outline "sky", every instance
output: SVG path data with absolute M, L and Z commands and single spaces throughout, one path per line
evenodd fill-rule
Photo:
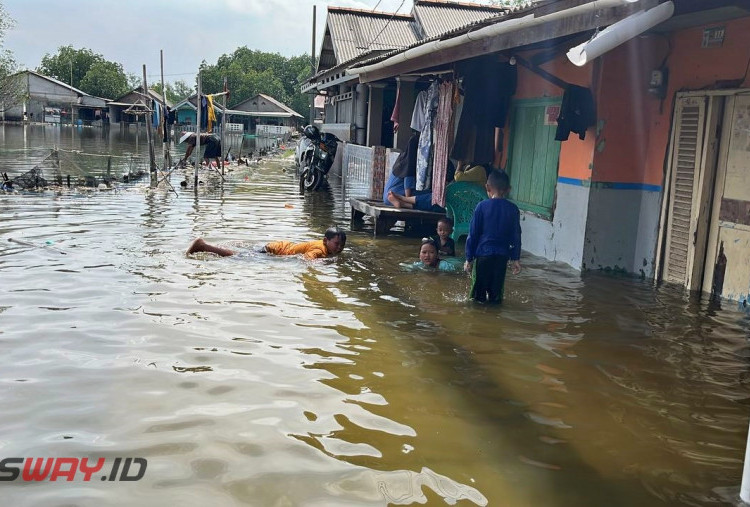
M 109 60 L 122 64 L 126 73 L 142 76 L 142 65 L 146 65 L 149 82 L 160 79 L 160 50 L 164 51 L 164 66 L 165 82 L 183 80 L 192 86 L 201 60 L 213 65 L 221 55 L 231 53 L 240 46 L 290 57 L 311 52 L 313 4 L 317 6 L 316 53 L 325 28 L 326 5 L 372 10 L 375 6 L 380 11 L 409 13 L 413 0 L 127 0 L 0 0 L 8 14 L 16 23 L 5 35 L 4 48 L 12 51 L 22 68 L 36 69 L 45 54 L 55 54 L 60 46 L 72 45 L 76 49 L 87 48 Z

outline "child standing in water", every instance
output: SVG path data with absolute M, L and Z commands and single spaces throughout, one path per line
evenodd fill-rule
M 471 222 L 469 234 L 466 241 L 466 261 L 463 269 L 472 275 L 470 298 L 478 302 L 487 302 L 497 304 L 502 303 L 507 265 L 510 261 L 513 274 L 518 274 L 521 270 L 520 258 L 521 240 L 520 213 L 518 207 L 505 198 L 511 190 L 508 175 L 503 171 L 493 170 L 487 179 L 486 188 L 489 199 L 480 202 L 475 209 Z

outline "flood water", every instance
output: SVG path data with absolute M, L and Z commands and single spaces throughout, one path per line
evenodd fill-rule
M 317 239 L 332 222 L 348 226 L 348 210 L 338 188 L 301 196 L 289 161 L 270 161 L 231 172 L 223 186 L 210 181 L 198 190 L 149 190 L 147 182 L 124 185 L 115 191 L 68 190 L 0 195 L 0 457 L 106 458 L 105 472 L 116 457 L 145 457 L 148 467 L 139 482 L 65 480 L 0 482 L 0 497 L 5 505 L 246 505 L 269 506 L 489 505 L 496 506 L 726 505 L 737 504 L 749 417 L 749 317 L 733 303 L 710 302 L 641 280 L 580 272 L 524 254 L 524 271 L 507 282 L 505 304 L 497 309 L 467 304 L 468 278 L 459 274 L 402 272 L 397 263 L 416 259 L 419 239 L 396 235 L 375 239 L 367 231 L 350 233 L 345 252 L 332 262 L 254 254 L 251 247 L 276 239 Z M 20 170 L 43 152 L 46 132 L 1 125 L 0 164 Z M 184 256 L 185 247 L 195 236 L 243 249 L 238 257 Z M 136 151 L 131 135 L 115 133 L 102 140 L 94 131 L 82 149 Z M 9 242 L 9 237 L 40 245 L 36 248 Z

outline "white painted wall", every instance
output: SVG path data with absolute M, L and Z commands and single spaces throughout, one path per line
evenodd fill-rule
M 656 191 L 608 188 L 596 188 L 591 190 L 583 262 L 585 269 L 621 269 L 630 273 L 650 278 L 654 276 L 654 262 L 659 220 L 661 193 Z
M 531 213 L 521 211 L 522 249 L 528 252 L 551 260 L 565 263 L 577 269 L 581 269 L 588 211 L 589 187 L 574 185 L 558 182 L 557 187 L 556 207 L 552 221 L 541 218 Z

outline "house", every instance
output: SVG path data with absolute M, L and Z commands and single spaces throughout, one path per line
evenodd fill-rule
M 304 117 L 286 105 L 270 96 L 263 94 L 258 94 L 233 106 L 232 110 L 227 112 L 233 123 L 242 123 L 245 127 L 245 131 L 253 133 L 268 133 L 283 134 L 299 127 Z
M 109 109 L 110 124 L 128 125 L 134 123 L 142 123 L 144 120 L 144 112 L 149 111 L 149 117 L 157 107 L 160 113 L 165 111 L 166 107 L 172 108 L 173 104 L 168 100 L 165 102 L 160 93 L 150 88 L 147 93 L 143 93 L 143 86 L 139 86 L 120 97 L 108 103 Z
M 195 125 L 197 121 L 197 94 L 194 94 L 189 97 L 184 99 L 175 105 L 172 109 L 175 114 L 175 121 L 179 127 L 180 126 Z M 219 100 L 214 100 L 214 108 L 218 122 L 220 122 L 221 118 L 224 113 L 224 109 Z
M 492 119 L 494 132 L 481 132 L 495 138 L 491 163 L 508 171 L 514 188 L 511 197 L 522 210 L 523 250 L 582 269 L 614 270 L 666 281 L 747 304 L 750 291 L 750 177 L 744 161 L 750 145 L 750 104 L 747 49 L 750 45 L 750 3 L 745 0 L 671 0 L 552 0 L 505 12 L 494 18 L 472 22 L 447 34 L 425 38 L 410 46 L 348 64 L 341 77 L 353 86 L 367 84 L 372 91 L 398 81 L 400 123 L 408 124 L 419 87 L 439 77 L 475 87 L 465 91 L 464 107 L 471 93 L 492 104 L 499 92 L 508 97 L 507 114 Z M 558 118 L 568 118 L 570 101 L 587 103 L 586 93 L 594 116 L 581 131 L 562 140 Z M 496 89 L 475 85 L 494 67 L 504 68 Z M 368 126 L 378 128 L 377 108 L 370 94 Z
M 360 86 L 357 76 L 346 71 L 362 62 L 386 54 L 396 53 L 419 44 L 424 40 L 446 34 L 468 24 L 494 18 L 506 12 L 505 8 L 488 5 L 460 2 L 447 2 L 440 0 L 416 0 L 410 14 L 399 14 L 334 7 L 328 7 L 328 15 L 316 73 L 302 87 L 303 92 L 325 95 L 324 130 L 335 133 L 341 139 L 364 145 L 405 146 L 408 134 L 394 140 L 394 125 L 390 117 L 396 101 L 397 80 L 415 80 L 414 76 L 396 76 L 392 79 Z
M 3 119 L 9 121 L 21 121 L 26 120 L 39 122 L 46 121 L 57 123 L 63 122 L 68 123 L 80 121 L 87 124 L 101 124 L 106 115 L 106 99 L 95 97 L 58 80 L 31 70 L 26 70 L 18 73 L 14 76 L 19 82 L 21 94 L 24 98 L 23 103 L 5 110 Z
M 367 86 L 357 87 L 357 77 L 346 75 L 346 69 L 368 57 L 403 48 L 419 40 L 419 31 L 412 16 L 329 6 L 325 30 L 317 65 L 316 73 L 303 84 L 302 92 L 320 94 L 325 96 L 323 130 L 336 134 L 340 139 L 361 144 L 366 144 Z M 395 91 L 391 91 L 389 96 L 391 105 L 395 99 Z

